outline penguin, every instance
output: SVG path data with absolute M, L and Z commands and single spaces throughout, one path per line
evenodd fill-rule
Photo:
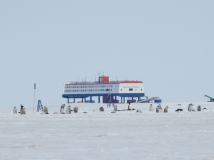
M 201 107 L 200 104 L 197 108 L 197 111 L 201 111 Z
M 176 110 L 174 111 L 176 112 L 182 112 L 184 110 L 179 108 Z
M 17 110 L 15 106 L 13 109 L 13 114 L 17 114 Z
M 156 108 L 156 113 L 159 113 L 160 111 L 160 109 L 158 105 Z
M 130 104 L 129 102 L 128 109 L 128 110 L 132 110 L 131 102 Z
M 117 105 L 114 105 L 114 111 L 116 112 L 118 110 Z
M 20 112 L 18 113 L 21 113 L 21 109 L 22 110 L 24 106 L 21 104 L 20 107 Z
M 63 104 L 60 108 L 60 112 L 61 114 L 65 114 L 64 110 L 65 106 L 65 104 Z
M 24 106 L 23 106 L 20 112 L 20 114 L 26 114 L 26 110 L 25 110 Z
M 189 104 L 188 107 L 188 111 L 191 112 L 191 111 L 195 111 L 193 108 L 193 104 Z
M 143 112 L 139 109 L 135 111 L 138 113 L 142 113 Z
M 170 107 L 166 106 L 164 109 L 164 113 L 168 113 L 168 108 Z
M 158 105 L 160 110 L 162 111 L 162 108 L 160 104 Z
M 152 104 L 150 104 L 149 111 L 153 112 L 154 110 L 154 108 Z
M 101 107 L 98 109 L 102 112 L 105 110 L 103 109 L 105 108 Z
M 71 106 L 69 105 L 66 110 L 66 114 L 71 114 Z
M 48 111 L 48 107 L 44 106 L 44 111 L 43 109 L 44 114 L 49 114 Z
M 78 107 L 74 107 L 73 109 L 74 113 L 78 113 Z

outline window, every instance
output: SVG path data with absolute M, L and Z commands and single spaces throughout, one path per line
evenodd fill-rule
M 133 91 L 133 88 L 130 88 L 129 91 Z

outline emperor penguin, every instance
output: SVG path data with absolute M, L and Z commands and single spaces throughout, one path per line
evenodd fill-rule
M 114 105 L 114 111 L 118 111 L 117 105 Z
M 103 109 L 105 108 L 101 107 L 98 109 L 102 112 L 105 110 Z
M 188 107 L 188 111 L 191 112 L 191 111 L 195 111 L 193 108 L 193 104 L 189 104 Z
M 44 111 L 43 109 L 44 114 L 49 114 L 48 111 L 48 107 L 44 106 Z
M 13 109 L 13 114 L 17 114 L 17 110 L 15 106 Z
M 162 108 L 160 104 L 158 105 L 160 110 L 162 111 Z
M 141 113 L 143 112 L 139 109 L 135 112 Z
M 129 102 L 128 109 L 128 110 L 132 110 L 131 102 L 130 104 Z
M 20 114 L 26 114 L 26 110 L 25 110 L 24 106 L 23 106 L 20 112 Z
M 24 106 L 21 104 L 20 107 L 20 112 L 21 114 L 21 110 L 22 110 Z
M 153 112 L 154 110 L 154 108 L 152 104 L 150 104 L 149 111 Z
M 201 107 L 200 104 L 197 108 L 197 111 L 201 111 Z
M 156 113 L 159 113 L 160 111 L 160 109 L 158 105 L 156 108 Z
M 164 113 L 168 113 L 168 108 L 170 107 L 166 106 L 164 109 Z
M 71 106 L 69 105 L 66 110 L 66 114 L 71 114 Z
M 64 110 L 65 106 L 65 104 L 63 104 L 60 108 L 60 114 L 65 114 Z
M 78 113 L 78 107 L 74 107 L 73 109 L 74 113 Z

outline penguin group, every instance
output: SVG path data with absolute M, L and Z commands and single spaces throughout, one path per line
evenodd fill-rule
M 52 114 L 71 114 L 73 110 L 73 114 L 74 113 L 78 113 L 79 108 L 75 106 L 74 106 L 72 111 L 70 104 L 67 107 L 65 111 L 65 104 L 62 104 L 60 108 L 60 112 L 55 112 Z M 169 107 L 167 106 L 163 109 L 161 105 L 159 103 L 156 108 L 156 110 L 153 105 L 154 104 L 150 104 L 149 108 L 149 112 L 153 112 L 155 111 L 157 113 L 168 113 L 168 111 Z M 132 108 L 131 103 L 128 104 L 128 109 L 118 110 L 118 109 L 117 105 L 113 105 L 113 111 L 110 113 L 116 113 L 118 111 L 131 111 L 136 110 L 137 113 L 141 113 L 143 112 L 139 109 L 135 110 L 137 109 Z M 13 114 L 17 114 L 17 113 L 21 114 L 22 115 L 26 114 L 26 110 L 24 106 L 21 103 L 20 107 L 20 111 L 18 112 L 16 106 L 13 109 Z M 188 106 L 187 110 L 190 112 L 195 112 L 195 110 L 192 103 L 191 102 Z M 43 112 L 40 114 L 49 114 L 48 109 L 48 107 L 44 106 Z M 202 109 L 201 105 L 198 105 L 197 107 L 197 111 L 208 110 L 205 108 Z M 176 112 L 183 112 L 183 109 L 179 108 L 174 111 Z M 104 112 L 104 107 L 100 107 L 99 110 L 100 112 Z M 82 113 L 88 113 L 86 111 Z
M 21 103 L 20 107 L 20 111 L 18 113 L 22 115 L 26 114 L 26 112 L 25 108 Z M 16 105 L 13 109 L 13 114 L 17 114 L 17 110 Z
M 170 107 L 167 106 L 163 109 L 165 110 L 163 110 L 161 105 L 159 104 L 156 108 L 156 113 L 168 113 L 168 108 Z M 154 112 L 154 108 L 152 104 L 150 104 L 149 109 L 150 112 Z

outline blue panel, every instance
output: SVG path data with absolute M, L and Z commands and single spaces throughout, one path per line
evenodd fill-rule
M 162 100 L 161 99 L 157 99 L 153 101 L 156 103 L 162 103 Z
M 73 97 L 78 98 L 86 98 L 92 96 L 107 96 L 110 94 L 106 93 L 107 94 L 103 93 L 101 94 L 64 94 L 63 93 L 62 98 L 75 98 Z M 111 94 L 111 96 L 128 97 L 143 97 L 146 95 L 143 93 L 118 93 L 116 94 Z

